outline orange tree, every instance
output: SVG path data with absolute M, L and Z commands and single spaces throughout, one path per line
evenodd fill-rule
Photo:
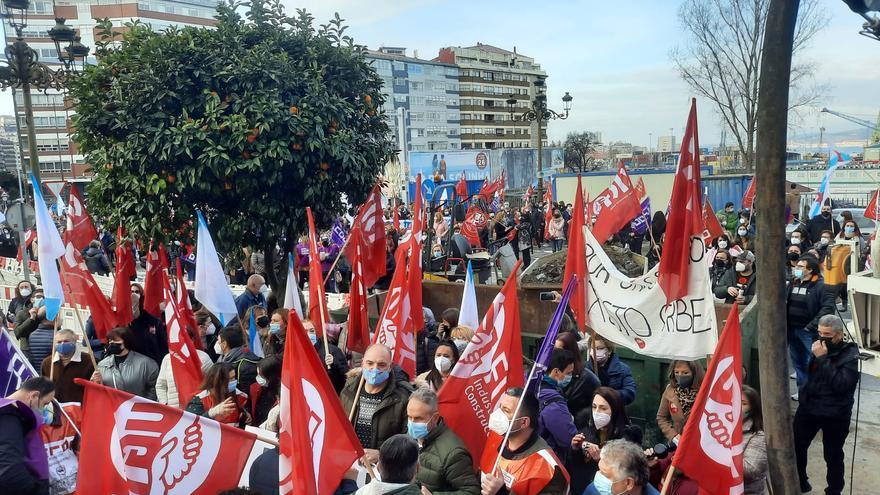
M 104 41 L 98 47 L 99 64 L 88 67 L 83 77 L 72 83 L 70 93 L 75 102 L 74 139 L 96 174 L 87 189 L 90 210 L 113 226 L 120 223 L 139 239 L 174 240 L 190 228 L 197 208 L 205 213 L 220 249 L 232 252 L 243 246 L 253 246 L 271 255 L 276 242 L 288 249 L 306 226 L 305 207 L 312 206 L 319 225 L 328 225 L 349 204 L 359 204 L 366 196 L 394 149 L 382 112 L 381 80 L 364 58 L 364 48 L 345 35 L 340 17 L 316 28 L 310 15 L 301 10 L 289 18 L 277 0 L 255 0 L 244 15 L 237 13 L 235 4 L 220 4 L 215 28 L 171 28 L 158 33 L 139 23 L 129 24 L 124 33 L 115 33 L 107 20 L 100 24 Z

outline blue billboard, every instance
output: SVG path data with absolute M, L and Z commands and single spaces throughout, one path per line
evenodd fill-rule
M 466 180 L 482 180 L 490 177 L 490 153 L 486 150 L 464 150 L 460 151 L 424 152 L 410 152 L 409 157 L 411 174 L 413 178 L 420 172 L 425 180 L 438 175 L 445 180 L 457 180 L 464 176 Z

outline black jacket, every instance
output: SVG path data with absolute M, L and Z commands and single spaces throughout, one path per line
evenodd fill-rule
M 249 487 L 262 495 L 279 495 L 279 489 L 278 475 L 279 469 L 279 448 L 275 447 L 264 451 L 255 459 L 249 470 Z
M 798 413 L 824 417 L 834 417 L 847 422 L 851 416 L 856 386 L 860 378 L 858 364 L 859 351 L 855 343 L 850 342 L 841 344 L 839 348 L 829 349 L 829 353 L 821 357 L 812 359 L 809 366 L 808 378 L 799 391 L 799 402 Z
M 416 354 L 417 374 L 423 373 L 432 369 L 435 354 L 440 341 L 437 335 L 436 325 L 432 328 L 426 327 L 423 331 L 418 333 L 416 343 L 417 347 Z
M 589 369 L 585 367 L 580 373 L 575 372 L 572 377 L 571 383 L 562 391 L 562 395 L 566 400 L 569 411 L 574 419 L 577 426 L 580 426 L 579 422 L 584 414 L 591 414 L 592 408 L 592 402 L 595 390 L 601 385 L 599 378 Z
M 806 290 L 806 294 L 804 299 L 806 303 L 806 307 L 797 309 L 803 310 L 805 316 L 797 319 L 802 319 L 811 318 L 811 321 L 804 327 L 811 331 L 816 331 L 818 328 L 818 322 L 821 317 L 825 315 L 834 313 L 836 294 L 826 289 L 821 278 L 814 276 L 815 280 L 798 283 L 789 283 L 787 288 L 786 303 L 790 302 L 794 290 Z M 797 315 L 791 314 L 793 308 L 789 306 L 788 313 L 789 311 L 788 324 L 789 330 L 794 330 L 793 326 L 799 326 L 791 319 L 802 315 Z
M 128 325 L 135 337 L 135 343 L 131 349 L 152 359 L 158 364 L 161 364 L 162 359 L 168 352 L 167 334 L 163 322 L 141 309 L 139 316 Z
M 737 287 L 740 276 L 733 267 L 727 271 L 713 290 L 715 297 L 723 299 L 726 304 L 731 304 L 735 301 L 735 297 L 731 296 L 728 292 L 728 287 Z M 744 301 L 743 306 L 749 304 L 754 296 L 756 291 L 756 275 L 754 271 L 745 279 L 747 279 L 744 285 Z
M 330 354 L 333 358 L 333 363 L 330 368 L 326 370 L 330 378 L 336 393 L 339 394 L 344 386 L 347 378 L 346 375 L 349 370 L 347 359 L 344 353 L 335 345 L 329 343 Z M 324 363 L 325 355 L 324 344 L 323 339 L 319 338 L 314 346 L 321 362 Z
M 821 237 L 821 232 L 825 230 L 832 231 L 835 236 L 841 231 L 841 228 L 839 222 L 831 217 L 827 219 L 820 214 L 809 220 L 807 224 L 807 231 L 810 241 L 814 244 L 818 244 Z
M 109 261 L 107 257 L 102 250 L 98 248 L 89 247 L 83 251 L 83 257 L 87 268 L 90 273 L 100 275 L 108 275 L 111 269 Z
M 249 393 L 251 384 L 256 383 L 257 369 L 257 364 L 261 359 L 250 351 L 246 351 L 241 346 L 233 349 L 222 358 L 222 362 L 229 363 L 235 368 L 237 380 L 237 389 L 247 394 Z
M 35 428 L 33 421 L 20 414 L 15 406 L 9 405 L 0 408 L 0 493 L 7 495 L 37 495 L 48 494 L 48 480 L 39 480 L 27 467 L 24 460 L 26 452 L 25 436 L 31 429 Z

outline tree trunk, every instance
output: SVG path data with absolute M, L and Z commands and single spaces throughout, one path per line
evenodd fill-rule
M 277 294 L 280 288 L 281 288 L 280 279 L 275 269 L 275 265 L 276 261 L 275 256 L 275 243 L 272 241 L 266 241 L 263 246 L 264 259 L 267 283 L 273 292 Z
M 758 328 L 759 370 L 769 466 L 769 474 L 774 494 L 800 493 L 795 461 L 790 407 L 786 332 L 780 330 L 786 328 L 786 310 L 783 268 L 786 264 L 783 249 L 785 233 L 781 213 L 785 207 L 785 162 L 788 107 L 793 39 L 800 0 L 771 0 L 766 25 L 761 66 L 757 132 L 757 203 L 760 207 L 757 212 L 761 233 L 756 240 L 759 254 L 757 269 L 761 274 L 757 282 L 759 321 Z

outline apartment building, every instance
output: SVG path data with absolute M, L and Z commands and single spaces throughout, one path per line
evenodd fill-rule
M 81 42 L 94 50 L 97 31 L 95 19 L 109 18 L 117 31 L 124 31 L 124 24 L 137 20 L 149 25 L 155 30 L 184 25 L 209 26 L 216 24 L 214 17 L 218 0 L 141 0 L 137 1 L 115 0 L 59 0 L 55 1 L 31 1 L 28 13 L 28 25 L 23 31 L 23 38 L 37 53 L 39 60 L 57 69 L 61 67 L 55 46 L 48 33 L 55 24 L 55 17 L 65 18 L 67 25 L 75 29 L 82 38 Z M 62 92 L 52 91 L 45 92 L 34 90 L 31 95 L 41 176 L 47 180 L 59 180 L 85 177 L 89 167 L 68 134 L 72 112 L 71 105 Z M 19 91 L 14 94 L 15 110 L 21 133 L 20 141 L 25 160 L 29 160 L 27 133 L 25 122 L 22 95 Z M 15 31 L 6 20 L 3 25 L 7 43 L 15 42 Z M 92 54 L 86 62 L 93 64 L 97 62 Z
M 366 57 L 383 80 L 383 91 L 386 99 L 383 107 L 389 126 L 405 151 L 457 150 L 461 148 L 458 78 L 459 71 L 456 65 L 420 59 L 416 55 L 407 57 L 406 48 L 398 47 L 382 47 L 376 51 L 368 50 Z
M 461 148 L 466 149 L 523 148 L 538 147 L 537 123 L 511 119 L 506 99 L 516 99 L 515 116 L 525 111 L 535 95 L 534 80 L 548 76 L 532 58 L 517 53 L 516 48 L 512 51 L 481 43 L 468 47 L 447 47 L 441 49 L 435 61 L 458 65 L 458 74 L 461 120 Z M 543 144 L 547 145 L 546 126 L 542 138 Z

